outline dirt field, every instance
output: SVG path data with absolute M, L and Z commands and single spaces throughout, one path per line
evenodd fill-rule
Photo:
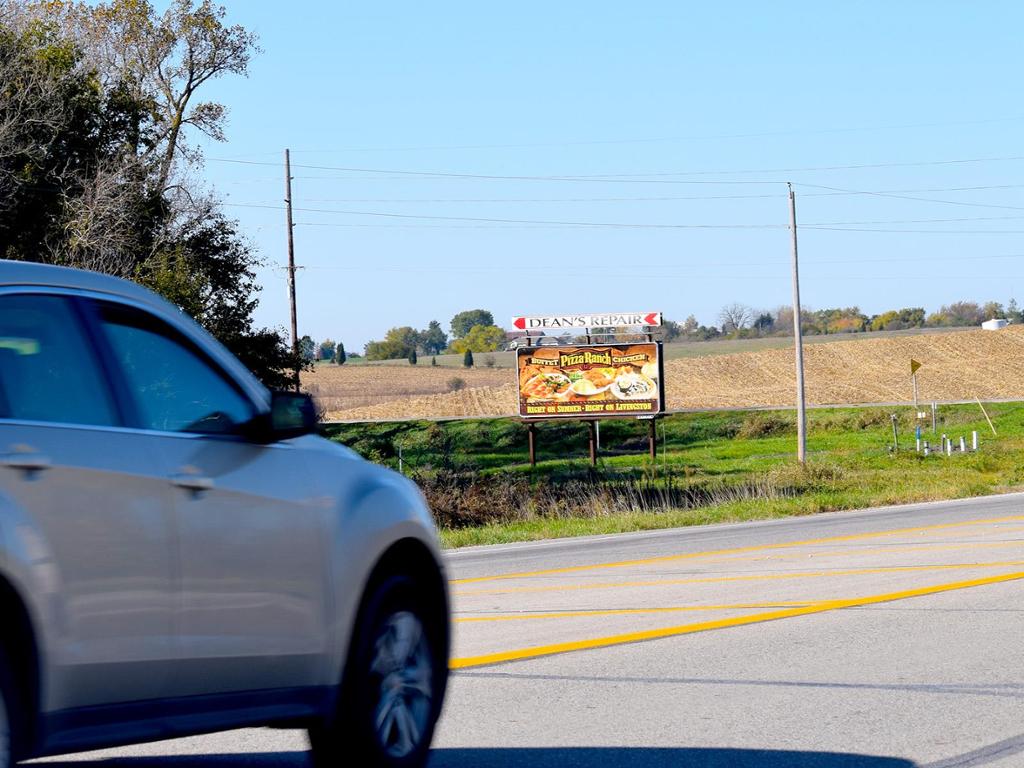
M 994 332 L 972 331 L 845 341 L 805 346 L 805 372 L 808 403 L 827 404 L 913 401 L 909 367 L 911 358 L 924 364 L 918 373 L 920 401 L 940 400 L 1024 398 L 1024 327 L 1013 327 Z M 404 367 L 383 369 L 344 368 L 303 376 L 309 390 L 321 401 L 331 419 L 390 419 L 424 417 L 509 415 L 516 413 L 516 388 L 512 371 L 487 369 L 459 371 Z M 668 409 L 792 405 L 795 383 L 794 355 L 791 349 L 770 349 L 761 351 L 671 360 L 665 364 L 666 396 Z M 446 393 L 446 382 L 454 376 L 465 379 L 467 389 Z
M 467 388 L 453 395 L 466 398 L 466 390 L 494 386 L 508 381 L 515 375 L 509 370 L 483 368 L 457 369 L 426 365 L 408 366 L 360 366 L 321 364 L 314 371 L 301 373 L 302 388 L 313 395 L 321 409 L 329 413 L 377 405 L 391 401 L 413 401 L 423 396 L 450 392 L 454 378 L 461 380 Z

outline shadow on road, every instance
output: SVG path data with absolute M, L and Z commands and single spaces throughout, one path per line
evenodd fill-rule
M 567 747 L 563 748 L 464 748 L 434 749 L 428 768 L 918 768 L 915 763 L 902 759 L 841 753 L 707 748 L 670 748 Z M 142 756 L 44 762 L 45 768 L 308 768 L 310 764 L 307 751 L 231 754 Z
M 916 768 L 916 763 L 901 759 L 841 753 L 705 748 L 628 748 L 569 747 L 565 748 L 492 748 L 435 749 L 428 768 L 752 768 Z

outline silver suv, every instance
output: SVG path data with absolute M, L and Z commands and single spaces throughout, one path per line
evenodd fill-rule
M 315 435 L 313 405 L 306 395 L 269 392 L 228 352 L 181 312 L 146 290 L 125 281 L 74 270 L 0 260 L 0 768 L 27 758 L 256 725 L 307 728 L 317 765 L 417 766 L 424 763 L 446 688 L 450 631 L 447 590 L 434 525 L 422 496 L 408 480 Z

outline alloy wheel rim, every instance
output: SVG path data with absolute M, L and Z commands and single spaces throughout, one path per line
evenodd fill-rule
M 370 670 L 379 681 L 379 694 L 373 715 L 374 725 L 380 744 L 388 755 L 398 758 L 406 757 L 420 746 L 428 729 L 432 703 L 432 663 L 427 639 L 420 619 L 412 612 L 400 611 L 391 615 L 383 625 L 374 645 L 374 659 Z

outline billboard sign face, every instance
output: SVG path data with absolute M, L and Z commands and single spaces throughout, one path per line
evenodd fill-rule
M 519 330 L 544 332 L 542 331 L 614 327 L 661 327 L 663 315 L 659 312 L 629 312 L 619 313 L 537 316 L 517 316 L 512 319 L 513 326 Z
M 633 344 L 554 346 L 524 348 L 517 350 L 517 367 L 519 382 L 519 415 L 528 419 L 555 418 L 603 418 L 619 416 L 637 417 L 657 415 L 664 409 L 663 366 L 660 342 L 646 342 Z

